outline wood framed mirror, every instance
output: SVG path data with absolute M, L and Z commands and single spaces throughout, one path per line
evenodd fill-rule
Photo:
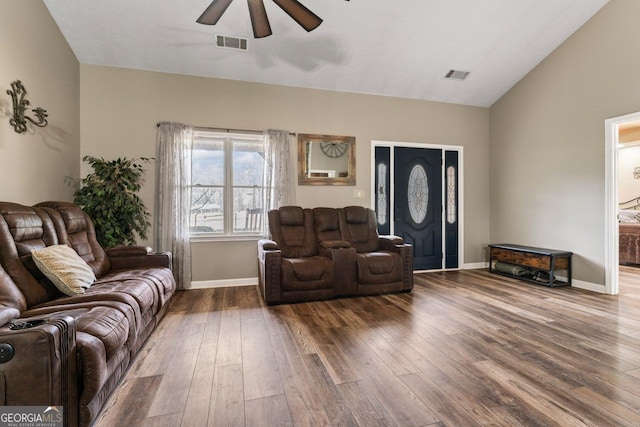
M 344 136 L 309 134 L 298 134 L 298 185 L 355 185 L 355 137 L 349 136 Z

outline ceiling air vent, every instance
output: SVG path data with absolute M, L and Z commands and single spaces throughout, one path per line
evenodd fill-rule
M 247 50 L 247 39 L 245 38 L 236 37 L 223 35 L 216 35 L 216 44 L 218 47 L 234 49 L 241 50 Z
M 471 73 L 467 71 L 454 70 L 450 70 L 445 76 L 445 78 L 450 79 L 464 80 Z

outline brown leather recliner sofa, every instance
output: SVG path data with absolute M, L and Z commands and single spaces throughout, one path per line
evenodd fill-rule
M 296 206 L 286 206 L 268 213 L 271 238 L 258 241 L 259 275 L 259 286 L 266 304 L 276 304 L 328 299 L 338 297 L 409 291 L 413 288 L 413 248 L 397 236 L 378 236 L 375 215 L 371 209 L 358 206 L 342 208 L 322 208 L 307 209 Z
M 0 405 L 33 406 L 63 406 L 64 426 L 91 425 L 107 399 L 122 378 L 131 361 L 165 313 L 176 287 L 171 268 L 171 253 L 151 253 L 149 248 L 138 246 L 120 247 L 105 251 L 97 242 L 92 221 L 77 205 L 63 202 L 45 202 L 32 207 L 0 201 L 0 326 Z M 90 267 L 97 279 L 85 292 L 69 296 L 62 293 L 42 274 L 34 262 L 31 252 L 53 245 L 69 245 Z

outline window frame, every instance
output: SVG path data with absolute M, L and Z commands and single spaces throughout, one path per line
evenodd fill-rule
M 195 129 L 194 134 L 194 142 L 191 153 L 206 143 L 206 139 L 222 140 L 223 166 L 223 184 L 202 185 L 193 183 L 193 166 L 190 183 L 188 187 L 190 192 L 197 188 L 207 188 L 222 189 L 223 195 L 223 232 L 190 232 L 190 241 L 194 242 L 201 241 L 227 241 L 256 240 L 263 236 L 264 221 L 261 220 L 258 230 L 244 231 L 234 231 L 235 212 L 234 205 L 234 190 L 239 188 L 258 189 L 262 192 L 262 200 L 266 190 L 263 176 L 259 186 L 234 185 L 234 172 L 233 168 L 234 158 L 234 142 L 245 142 L 253 144 L 260 148 L 256 152 L 265 153 L 262 133 L 250 133 L 226 132 L 203 129 Z M 194 160 L 192 154 L 192 166 Z M 190 228 L 192 227 L 190 217 Z

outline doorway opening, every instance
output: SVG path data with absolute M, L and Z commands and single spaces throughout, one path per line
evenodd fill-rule
M 619 192 L 620 188 L 619 178 L 620 166 L 619 152 L 621 129 L 633 122 L 640 122 L 640 112 L 633 113 L 605 120 L 605 294 L 615 295 L 619 294 L 619 271 L 620 253 L 619 218 L 620 196 Z

